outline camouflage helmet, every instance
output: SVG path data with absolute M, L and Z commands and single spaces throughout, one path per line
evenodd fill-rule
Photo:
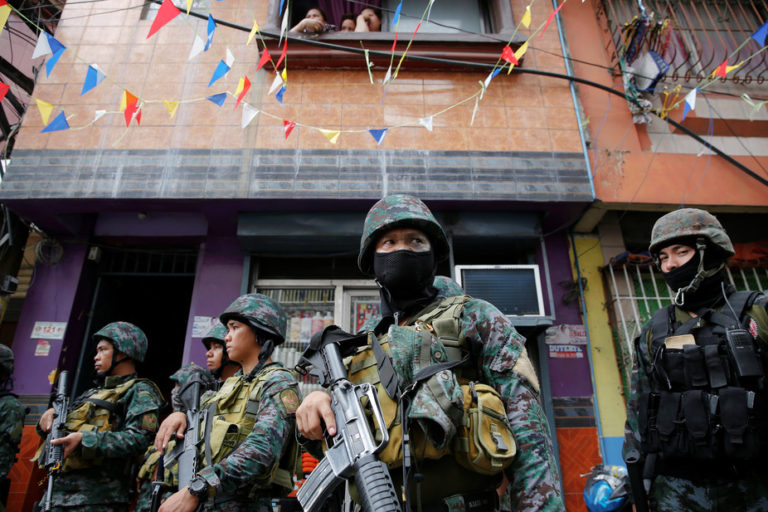
M 218 322 L 211 326 L 211 327 L 202 338 L 201 340 L 207 350 L 212 343 L 217 343 L 221 345 L 225 345 L 225 337 L 227 334 L 227 330 L 226 326 L 219 322 Z
M 434 277 L 433 287 L 437 289 L 440 295 L 447 297 L 466 295 L 464 291 L 453 279 L 445 276 L 438 275 Z
M 0 344 L 0 369 L 10 375 L 13 373 L 14 367 L 14 354 L 11 348 L 4 344 Z
M 408 195 L 390 195 L 375 203 L 369 211 L 366 217 L 361 238 L 358 266 L 363 273 L 372 274 L 374 246 L 379 236 L 390 229 L 402 227 L 411 227 L 423 231 L 430 239 L 436 263 L 447 259 L 449 254 L 449 247 L 447 238 L 442 228 L 426 205 L 416 197 Z
M 721 224 L 715 216 L 706 211 L 692 208 L 684 208 L 666 214 L 657 220 L 653 227 L 649 249 L 653 257 L 657 256 L 660 250 L 669 245 L 677 239 L 690 237 L 694 238 L 701 237 L 705 238 L 709 245 L 720 249 L 728 256 L 734 255 L 734 249 L 730 239 Z
M 210 372 L 206 369 L 194 363 L 190 363 L 183 366 L 168 378 L 178 384 L 180 388 L 184 388 L 187 382 L 193 377 L 197 377 L 203 383 L 206 388 L 213 384 L 213 378 Z
M 237 320 L 247 324 L 253 328 L 273 335 L 277 337 L 274 341 L 275 345 L 281 344 L 285 338 L 287 318 L 282 306 L 276 301 L 262 294 L 254 293 L 240 296 L 219 317 L 222 324 L 226 325 L 229 320 Z
M 143 331 L 138 327 L 130 323 L 122 321 L 113 322 L 105 326 L 93 335 L 94 340 L 105 339 L 111 342 L 117 350 L 124 353 L 132 359 L 139 362 L 143 362 L 147 351 L 148 343 L 147 338 Z

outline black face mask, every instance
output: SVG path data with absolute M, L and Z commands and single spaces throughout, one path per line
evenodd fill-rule
M 724 271 L 720 271 L 714 275 L 704 279 L 695 292 L 689 292 L 684 295 L 683 302 L 681 309 L 688 311 L 695 311 L 703 307 L 710 307 L 716 304 L 722 298 L 721 288 L 721 284 L 724 280 Z M 666 273 L 663 273 L 663 277 L 668 285 L 674 292 L 689 285 L 697 273 L 699 261 L 699 255 L 697 252 L 691 259 L 683 265 Z M 705 251 L 705 269 L 716 268 L 721 262 L 717 261 L 712 263 L 707 263 L 707 255 Z
M 434 278 L 435 266 L 433 251 L 417 252 L 406 250 L 400 250 L 388 253 L 374 253 L 373 268 L 377 282 L 388 291 L 394 299 L 406 299 L 420 294 L 427 286 L 431 285 Z

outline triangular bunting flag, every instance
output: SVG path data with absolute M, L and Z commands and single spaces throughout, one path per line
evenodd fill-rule
M 392 65 L 391 67 L 391 63 L 385 75 L 385 77 L 383 81 L 384 84 L 386 84 L 390 83 L 391 79 Z
M 714 70 L 711 76 L 713 77 L 718 76 L 724 78 L 727 76 L 727 58 L 723 63 Z
M 171 119 L 174 117 L 180 103 L 179 101 L 165 100 L 163 100 L 163 103 Z
M 208 16 L 207 31 L 207 39 L 204 47 L 204 51 L 208 51 L 212 43 L 215 29 L 216 25 L 215 21 L 210 12 Z
M 3 29 L 9 17 L 11 11 L 11 7 L 7 4 L 8 3 L 4 1 L 0 3 L 0 34 L 2 34 Z
M 283 13 L 284 1 L 285 0 L 280 0 L 279 12 L 278 13 L 280 16 Z
M 434 117 L 430 116 L 428 117 L 419 119 L 418 121 L 420 125 L 424 126 L 428 131 L 432 132 L 433 130 L 433 118 Z
M 285 58 L 287 53 L 287 46 L 288 40 L 286 39 L 284 43 L 282 51 L 280 56 L 275 66 L 277 68 L 278 68 Z
M 234 56 L 228 47 L 226 49 L 225 63 L 231 68 L 235 60 Z
M 186 8 L 187 15 L 189 15 L 191 8 L 192 5 L 194 0 L 186 0 L 187 10 Z
M 259 30 L 259 26 L 256 19 L 254 19 L 252 28 L 249 34 L 247 45 L 251 43 L 253 39 L 258 32 Z
M 147 36 L 147 40 L 161 28 L 174 18 L 180 14 L 179 9 L 173 4 L 172 0 L 163 0 L 163 1 L 153 22 Z
M 285 138 L 286 140 L 296 125 L 296 123 L 291 121 L 285 120 L 283 121 Z
M 287 68 L 284 68 L 280 74 L 283 82 L 286 84 L 287 84 Z
M 216 104 L 220 107 L 222 106 L 226 99 L 227 95 L 226 93 L 218 93 L 220 94 L 213 95 L 206 98 L 207 99 L 212 102 Z
M 138 101 L 137 97 L 124 89 L 124 93 L 121 97 L 121 104 L 120 108 L 121 112 L 125 110 L 128 106 Z
M 96 110 L 94 113 L 94 117 L 93 122 L 95 122 L 97 121 L 106 114 L 107 111 L 105 110 Z
M 400 0 L 400 1 L 395 11 L 393 19 L 392 25 L 396 27 L 398 25 L 402 7 L 403 3 L 403 0 Z
M 263 51 L 259 61 L 257 65 L 256 70 L 257 71 L 262 68 L 265 64 L 271 60 L 271 56 L 269 53 L 268 49 L 265 47 Z
M 243 107 L 241 121 L 241 128 L 245 128 L 256 116 L 260 112 L 251 106 L 247 103 L 243 103 Z
M 331 144 L 336 144 L 340 135 L 341 132 L 337 130 L 332 130 L 320 129 L 319 131 L 324 135 Z
M 236 98 L 236 102 L 235 109 L 238 107 L 241 101 L 250 89 L 251 85 L 250 80 L 246 77 L 242 77 L 239 81 L 237 88 L 235 92 Z
M 39 34 L 37 43 L 32 55 L 32 59 L 38 58 L 38 57 L 46 55 L 53 53 L 52 52 L 49 42 L 48 33 L 42 30 Z
M 0 101 L 5 98 L 10 88 L 11 87 L 7 84 L 0 82 Z M 41 100 L 36 100 L 39 101 Z
M 379 145 L 380 145 L 384 138 L 388 130 L 388 129 L 384 128 L 386 129 L 370 129 L 368 130 L 369 132 L 376 141 L 378 146 Z
M 205 43 L 202 38 L 196 35 L 189 55 L 188 60 L 191 60 L 198 55 L 204 51 Z
M 695 109 L 697 91 L 696 87 L 686 95 L 684 105 L 684 110 L 682 120 L 684 120 L 689 112 L 690 111 Z
M 86 76 L 81 93 L 81 96 L 88 92 L 94 88 L 102 82 L 106 77 L 106 76 L 97 65 L 89 65 Z
M 428 22 L 431 14 L 431 10 L 435 0 L 429 0 L 428 6 L 427 9 L 427 14 L 426 19 Z
M 285 13 L 283 16 L 281 25 L 280 36 L 278 44 L 282 44 L 283 36 L 284 38 L 287 34 L 288 26 L 288 12 L 287 9 Z
M 725 71 L 726 75 L 732 71 L 740 67 L 743 63 L 743 61 L 735 65 L 730 66 L 726 66 L 726 67 Z
M 565 0 L 548 16 L 548 17 L 543 28 L 542 29 L 539 38 L 540 39 L 543 37 L 544 33 L 548 27 L 551 22 L 565 3 Z
M 53 108 L 52 104 L 40 99 L 36 99 L 36 103 L 38 107 L 41 117 L 43 125 L 47 125 L 49 121 Z
M 52 36 L 50 34 L 46 34 L 48 39 L 48 44 L 52 52 L 52 56 L 47 60 L 45 64 L 46 68 L 46 76 L 50 76 L 51 71 L 52 71 L 60 57 L 67 48 Z
M 514 52 L 514 55 L 518 61 L 521 60 L 527 51 L 529 45 L 528 41 L 525 41 L 520 47 L 517 51 Z
M 505 60 L 505 61 L 514 65 L 518 65 L 519 63 L 516 56 L 515 56 L 511 47 L 508 45 L 504 47 L 501 55 L 501 59 Z
M 521 19 L 521 23 L 524 27 L 529 28 L 531 23 L 531 12 L 530 5 L 527 5 L 524 13 Z
M 278 92 L 276 94 L 276 98 L 280 104 L 283 104 L 283 96 L 286 90 L 286 86 L 282 86 Z
M 209 87 L 218 80 L 226 74 L 231 68 L 222 60 L 218 64 L 209 82 L 208 87 Z
M 129 126 L 132 119 L 136 119 L 138 124 L 140 125 L 141 115 L 141 110 L 139 106 L 138 101 L 133 101 L 126 106 L 124 113 L 124 117 L 127 127 Z
M 767 35 L 768 37 L 768 22 L 766 22 L 756 31 L 750 37 L 755 40 L 760 46 L 765 46 L 766 40 Z
M 277 73 L 268 91 L 268 94 L 272 94 L 281 87 L 284 83 L 282 77 L 278 74 Z
M 57 131 L 65 130 L 70 128 L 67 121 L 65 113 L 62 111 L 40 132 L 45 133 Z

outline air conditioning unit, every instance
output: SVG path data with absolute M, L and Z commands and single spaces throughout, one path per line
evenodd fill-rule
M 493 304 L 505 315 L 513 317 L 545 317 L 544 303 L 538 265 L 456 265 L 455 270 L 456 279 L 468 295 L 485 300 Z

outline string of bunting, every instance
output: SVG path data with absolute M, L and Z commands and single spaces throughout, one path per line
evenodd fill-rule
M 227 91 L 200 98 L 173 100 L 159 100 L 140 98 L 109 78 L 97 64 L 91 64 L 76 55 L 76 59 L 88 65 L 82 89 L 81 96 L 92 90 L 107 79 L 122 90 L 120 111 L 96 110 L 93 119 L 85 125 L 71 128 L 63 109 L 51 121 L 50 117 L 55 109 L 54 105 L 39 98 L 34 98 L 45 126 L 41 133 L 71 129 L 82 130 L 92 125 L 105 115 L 123 114 L 128 128 L 133 120 L 137 126 L 141 124 L 142 106 L 149 103 L 162 103 L 172 119 L 181 104 L 209 101 L 221 107 L 229 95 L 235 98 L 235 110 L 242 104 L 241 129 L 247 126 L 260 114 L 283 121 L 283 130 L 286 140 L 295 127 L 317 130 L 324 135 L 331 144 L 337 144 L 341 133 L 369 132 L 379 146 L 390 129 L 420 125 L 432 132 L 433 118 L 475 99 L 470 125 L 474 123 L 479 104 L 492 80 L 506 67 L 508 75 L 528 50 L 530 40 L 539 33 L 539 40 L 567 1 L 563 0 L 544 22 L 537 27 L 517 50 L 513 51 L 511 45 L 521 26 L 529 28 L 531 24 L 531 8 L 536 0 L 531 0 L 496 63 L 476 92 L 448 107 L 411 122 L 405 122 L 382 128 L 354 129 L 330 129 L 289 120 L 251 106 L 244 99 L 252 85 L 246 74 L 240 77 L 235 92 Z M 667 96 L 662 114 L 666 115 L 684 102 L 683 120 L 695 106 L 697 92 L 702 92 L 719 78 L 724 78 L 731 72 L 766 50 L 765 42 L 768 35 L 768 21 L 730 54 L 712 73 L 706 83 L 691 90 L 683 100 L 678 100 L 680 88 L 674 90 L 674 97 Z M 269 52 L 255 17 L 245 45 L 250 45 L 257 36 L 263 47 L 255 72 L 271 62 L 276 75 L 268 91 L 281 105 L 288 85 L 287 66 L 287 33 L 289 10 L 281 0 L 279 13 L 282 17 L 279 45 L 283 44 L 281 54 L 276 63 Z M 32 58 L 51 56 L 45 61 L 46 77 L 50 75 L 66 47 L 43 29 L 38 26 L 39 36 Z M 393 71 L 398 32 L 395 30 L 389 66 L 382 82 L 385 96 L 388 88 L 395 80 L 410 48 L 423 22 L 428 20 L 435 0 L 429 1 L 407 45 Z M 196 33 L 188 61 L 211 48 L 218 24 L 209 11 L 207 21 L 205 39 Z M 169 0 L 163 0 L 151 25 L 147 38 L 151 37 L 182 12 Z M 235 62 L 234 56 L 227 45 L 224 58 L 217 65 L 208 83 L 209 88 L 230 72 Z M 729 66 L 727 62 L 753 39 L 761 48 L 738 64 Z M 4 0 L 0 0 L 0 34 L 12 10 L 31 25 L 35 24 Z M 745 94 L 741 97 L 752 107 L 752 118 L 768 101 L 755 102 Z M 365 65 L 370 81 L 374 83 L 372 67 L 368 51 L 363 45 Z M 399 1 L 393 19 L 393 26 L 397 29 L 403 2 Z M 0 101 L 8 93 L 9 86 L 0 82 Z M 187 23 L 193 0 L 187 0 Z

